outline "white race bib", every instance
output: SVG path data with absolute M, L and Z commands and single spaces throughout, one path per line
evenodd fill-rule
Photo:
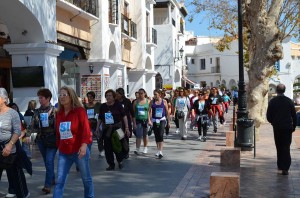
M 40 113 L 40 119 L 42 127 L 49 127 L 48 113 Z
M 162 117 L 163 112 L 163 108 L 156 108 L 155 113 L 155 117 L 160 118 Z
M 179 109 L 183 109 L 185 105 L 185 100 L 187 99 L 183 98 L 179 98 L 178 100 L 179 104 Z
M 114 124 L 114 120 L 111 112 L 107 112 L 109 113 L 105 113 L 105 124 Z
M 87 113 L 88 119 L 90 119 L 94 118 L 94 109 L 87 109 Z
M 144 116 L 145 114 L 145 110 L 144 106 L 137 106 L 138 112 L 139 117 L 140 116 Z
M 70 139 L 74 137 L 73 136 L 71 130 L 71 122 L 61 122 L 59 127 L 60 139 L 62 140 L 66 139 Z
M 212 104 L 217 104 L 217 99 L 219 98 L 213 98 L 212 100 Z

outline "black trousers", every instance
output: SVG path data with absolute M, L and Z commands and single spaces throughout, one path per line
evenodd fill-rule
M 115 167 L 114 158 L 114 153 L 115 155 L 118 162 L 122 162 L 122 161 L 124 157 L 124 152 L 122 151 L 119 153 L 115 153 L 113 151 L 111 137 L 112 136 L 108 137 L 106 136 L 106 132 L 105 130 L 103 134 L 104 140 L 104 147 L 106 160 L 109 165 L 109 166 L 114 167 Z
M 292 132 L 291 130 L 283 129 L 277 129 L 273 128 L 274 134 L 275 143 L 277 151 L 277 165 L 278 169 L 283 170 L 289 170 L 291 163 L 290 147 L 292 139 Z
M 16 194 L 17 198 L 23 198 L 27 196 L 28 194 L 28 190 L 26 180 L 22 167 L 20 167 L 16 165 L 15 165 L 11 168 L 6 170 L 9 184 L 9 193 L 14 194 Z
M 208 123 L 208 117 L 206 117 L 206 120 L 202 122 L 202 119 L 204 118 L 199 117 L 197 121 L 198 129 L 198 135 L 201 136 L 202 134 L 202 129 L 203 131 L 203 136 L 206 137 L 208 128 L 207 125 L 208 127 L 207 121 Z

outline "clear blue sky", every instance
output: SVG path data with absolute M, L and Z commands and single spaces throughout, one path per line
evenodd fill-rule
M 198 14 L 194 16 L 194 20 L 191 22 L 188 21 L 189 17 L 189 15 L 185 18 L 186 24 L 186 30 L 189 31 L 194 31 L 194 35 L 197 36 L 222 36 L 222 33 L 219 31 L 213 30 L 209 30 L 208 28 L 210 23 L 208 19 L 205 19 L 203 14 Z M 187 3 L 186 2 L 186 7 L 190 15 L 192 12 L 192 7 L 187 5 L 189 4 Z

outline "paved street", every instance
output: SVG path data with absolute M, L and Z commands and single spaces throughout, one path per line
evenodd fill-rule
M 174 133 L 174 126 L 171 131 L 172 136 L 165 140 L 164 157 L 160 161 L 154 157 L 156 151 L 153 136 L 150 137 L 150 141 L 149 154 L 137 156 L 131 152 L 130 158 L 124 162 L 125 167 L 121 171 L 117 169 L 111 173 L 104 170 L 107 166 L 104 158 L 98 158 L 98 153 L 96 149 L 96 143 L 93 147 L 91 163 L 93 177 L 95 188 L 95 197 L 126 198 L 136 197 L 143 198 L 147 198 L 180 197 L 184 198 L 189 197 L 209 197 L 209 184 L 210 174 L 215 171 L 234 171 L 240 173 L 240 193 L 241 197 L 258 198 L 265 197 L 280 198 L 291 197 L 295 198 L 300 197 L 300 165 L 299 161 L 300 157 L 300 131 L 296 131 L 293 136 L 293 141 L 291 149 L 292 157 L 292 164 L 289 176 L 283 176 L 277 173 L 276 160 L 276 154 L 273 137 L 272 128 L 269 124 L 262 125 L 260 133 L 260 139 L 257 145 L 257 155 L 255 159 L 253 157 L 253 152 L 241 152 L 241 167 L 236 169 L 227 169 L 220 167 L 220 149 L 225 146 L 225 133 L 228 129 L 228 123 L 215 134 L 209 130 L 207 143 L 203 143 L 196 140 L 197 136 L 197 131 L 190 131 L 188 140 L 184 141 L 180 140 L 180 136 Z M 34 147 L 34 155 L 33 159 L 34 173 L 32 177 L 27 175 L 27 180 L 30 192 L 32 197 L 41 197 L 40 191 L 43 186 L 44 174 L 45 172 L 39 152 Z M 73 167 L 68 179 L 65 192 L 64 197 L 83 198 L 83 189 L 80 177 Z M 5 174 L 0 184 L 0 197 L 3 197 L 7 191 L 7 182 Z M 134 148 L 134 139 L 130 139 L 130 145 L 132 151 Z M 231 113 L 226 115 L 228 121 Z

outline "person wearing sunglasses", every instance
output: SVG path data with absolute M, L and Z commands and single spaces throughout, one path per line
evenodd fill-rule
M 198 95 L 198 100 L 195 101 L 193 105 L 192 111 L 197 115 L 196 121 L 198 126 L 198 133 L 199 135 L 198 140 L 203 141 L 201 142 L 206 142 L 207 137 L 208 123 L 209 117 L 208 119 L 208 114 L 213 112 L 211 111 L 209 100 L 205 99 L 205 96 L 203 92 L 200 92 Z M 203 136 L 202 133 L 202 129 L 203 131 Z
M 90 151 L 87 146 L 92 143 L 92 136 L 89 123 L 88 118 L 86 111 L 79 100 L 75 92 L 71 87 L 64 86 L 60 89 L 59 94 L 58 111 L 56 115 L 56 144 L 59 150 L 57 166 L 57 180 L 53 195 L 53 197 L 58 198 L 63 198 L 64 187 L 71 167 L 74 162 L 79 169 L 79 170 L 84 188 L 84 197 L 94 197 L 94 187 L 89 165 L 90 157 Z

